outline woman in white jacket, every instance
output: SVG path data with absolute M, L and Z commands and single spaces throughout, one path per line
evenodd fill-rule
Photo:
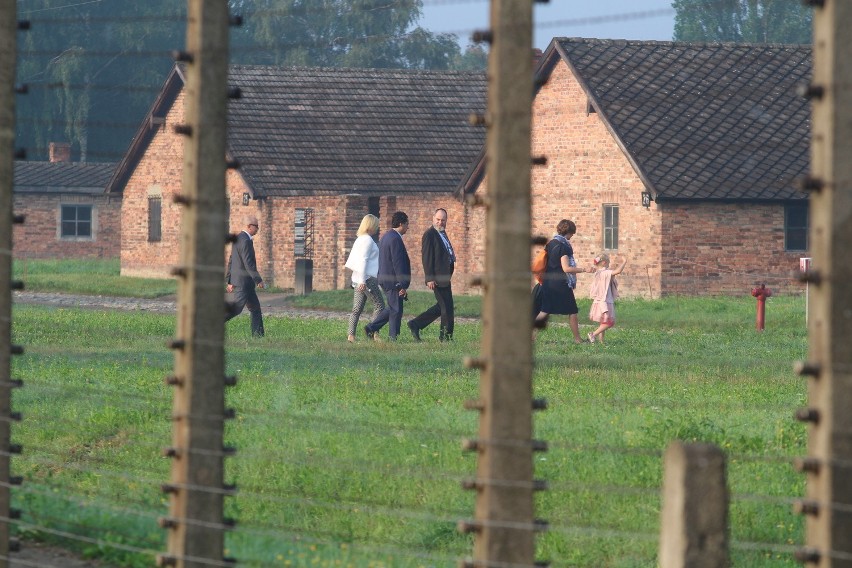
M 379 225 L 379 220 L 375 215 L 367 214 L 362 220 L 345 267 L 352 271 L 352 285 L 354 289 L 353 309 L 349 317 L 348 330 L 348 342 L 354 342 L 358 322 L 366 302 L 368 295 L 374 305 L 373 319 L 384 309 L 385 303 L 377 281 L 379 250 L 373 238 L 378 231 Z

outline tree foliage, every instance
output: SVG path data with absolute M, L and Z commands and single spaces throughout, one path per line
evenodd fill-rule
M 674 0 L 672 6 L 676 10 L 674 34 L 674 41 L 712 42 L 783 43 L 790 44 L 810 43 L 812 39 L 812 10 L 800 2 L 792 0 L 715 0 L 711 3 L 704 0 Z
M 244 63 L 330 67 L 410 68 L 449 69 L 460 59 L 460 48 L 454 35 L 436 34 L 415 26 L 422 13 L 422 0 L 231 0 L 232 10 L 245 12 L 245 24 L 233 34 L 232 61 Z
M 117 161 L 129 144 L 132 135 L 154 98 L 173 62 L 169 52 L 184 46 L 185 14 L 173 0 L 161 0 L 70 3 L 64 0 L 19 0 L 19 17 L 31 21 L 30 30 L 19 34 L 17 73 L 19 83 L 27 85 L 29 94 L 17 97 L 16 144 L 27 148 L 30 159 L 45 158 L 49 142 L 70 142 L 76 156 L 87 161 Z
M 185 47 L 186 3 L 173 0 L 112 0 L 108 2 L 69 2 L 65 0 L 18 0 L 20 17 L 31 20 L 31 29 L 19 35 L 18 81 L 28 85 L 30 94 L 18 98 L 17 144 L 27 148 L 30 159 L 44 159 L 50 142 L 70 142 L 76 158 L 91 161 L 117 161 L 124 154 L 137 127 L 151 106 L 173 62 L 171 52 Z M 230 12 L 243 16 L 243 25 L 231 29 L 231 63 L 306 66 L 436 69 L 484 69 L 486 56 L 481 48 L 469 46 L 463 54 L 453 34 L 435 34 L 415 25 L 421 16 L 422 0 L 229 0 Z

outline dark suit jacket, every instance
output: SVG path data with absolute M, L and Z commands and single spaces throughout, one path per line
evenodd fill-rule
M 259 284 L 263 281 L 257 270 L 255 254 L 253 243 L 248 233 L 244 231 L 239 234 L 235 243 L 233 244 L 226 277 L 226 283 L 236 286 L 245 287 Z
M 379 259 L 378 280 L 381 287 L 386 291 L 406 289 L 410 286 L 411 273 L 410 260 L 401 235 L 395 230 L 391 229 L 382 236 L 379 243 Z
M 450 285 L 450 281 L 454 270 L 454 263 L 437 229 L 432 227 L 424 233 L 422 240 L 422 260 L 425 278 L 426 282 L 434 281 L 440 287 L 445 287 Z

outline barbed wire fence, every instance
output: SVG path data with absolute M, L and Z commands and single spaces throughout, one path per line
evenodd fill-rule
M 489 518 L 486 505 L 477 505 L 475 519 L 462 527 L 474 531 L 477 539 L 487 539 L 485 533 L 531 535 L 547 526 L 552 536 L 570 541 L 641 541 L 655 547 L 660 535 L 647 526 L 625 528 L 613 519 L 599 520 L 577 513 L 553 515 L 546 525 L 532 517 L 532 493 L 536 492 L 549 502 L 542 509 L 557 511 L 551 502 L 574 495 L 585 496 L 584 504 L 592 510 L 609 498 L 639 497 L 652 513 L 661 509 L 659 487 L 650 482 L 632 483 L 601 473 L 602 482 L 587 483 L 559 480 L 542 481 L 532 478 L 534 451 L 546 447 L 526 436 L 519 438 L 514 426 L 510 437 L 493 434 L 481 425 L 479 437 L 467 447 L 481 455 L 486 447 L 508 446 L 511 460 L 524 463 L 523 479 L 480 469 L 472 481 L 469 477 L 471 459 L 443 467 L 407 466 L 393 460 L 355 459 L 350 456 L 341 459 L 306 450 L 276 454 L 261 445 L 241 438 L 240 430 L 247 425 L 279 421 L 317 436 L 317 446 L 331 437 L 346 439 L 367 436 L 390 440 L 406 435 L 426 443 L 424 453 L 450 453 L 460 439 L 469 437 L 476 426 L 472 422 L 443 430 L 426 430 L 411 426 L 339 419 L 324 413 L 272 412 L 243 405 L 235 415 L 225 408 L 225 386 L 233 381 L 226 376 L 222 360 L 225 342 L 215 310 L 204 309 L 222 299 L 217 272 L 200 277 L 199 267 L 216 266 L 221 257 L 222 231 L 209 229 L 223 226 L 216 209 L 222 190 L 217 176 L 224 176 L 223 153 L 214 148 L 207 156 L 210 163 L 189 159 L 196 171 L 212 177 L 183 187 L 188 218 L 199 215 L 195 222 L 188 222 L 183 229 L 198 237 L 202 251 L 189 247 L 180 267 L 181 289 L 178 330 L 170 345 L 175 351 L 175 369 L 156 393 L 140 391 L 116 404 L 114 392 L 92 384 L 64 386 L 65 374 L 57 369 L 43 369 L 42 380 L 16 392 L 15 398 L 33 409 L 24 423 L 17 425 L 18 415 L 12 410 L 11 391 L 20 385 L 11 377 L 11 362 L 0 356 L 0 364 L 7 374 L 0 379 L 0 449 L 0 486 L 0 522 L 0 547 L 16 548 L 8 533 L 10 526 L 29 534 L 51 535 L 102 549 L 119 550 L 167 565 L 190 566 L 227 566 L 234 563 L 228 552 L 228 538 L 239 538 L 254 542 L 283 541 L 300 545 L 346 549 L 350 557 L 363 558 L 385 558 L 389 565 L 451 565 L 469 554 L 469 540 L 459 540 L 450 549 L 452 553 L 434 553 L 428 546 L 396 541 L 357 530 L 360 516 L 383 517 L 394 523 L 425 527 L 452 527 L 470 515 L 470 504 L 462 497 L 452 501 L 455 506 L 428 507 L 416 500 L 403 503 L 378 498 L 366 499 L 355 494 L 345 501 L 321 501 L 308 490 L 268 486 L 266 481 L 233 486 L 225 482 L 223 471 L 241 472 L 245 464 L 272 472 L 284 459 L 315 472 L 331 468 L 351 479 L 377 472 L 393 475 L 396 483 L 418 483 L 426 494 L 460 493 L 459 485 L 475 490 L 478 499 L 486 499 L 483 488 L 507 488 L 512 494 L 521 494 L 526 506 L 523 515 L 511 508 L 512 518 Z M 55 400 L 85 397 L 103 400 L 104 410 L 156 415 L 161 418 L 160 429 L 127 440 L 115 439 L 124 448 L 153 456 L 172 433 L 173 440 L 166 451 L 169 460 L 152 461 L 149 471 L 129 473 L 121 469 L 121 461 L 86 454 L 91 448 L 81 448 L 70 455 L 50 438 L 65 429 L 74 428 L 76 417 L 71 413 L 58 417 L 36 404 L 42 396 Z M 561 455 L 580 460 L 604 456 L 612 463 L 600 470 L 631 470 L 637 462 L 662 460 L 663 452 L 592 443 L 584 444 L 550 431 L 547 456 Z M 11 79 L 2 81 L 4 92 L 0 106 L 0 179 L 3 199 L 11 198 L 11 187 L 1 180 L 12 180 L 14 145 L 14 72 Z M 9 325 L 8 336 L 0 336 L 0 344 L 9 346 L 8 355 L 22 352 L 11 341 L 11 221 L 14 217 L 10 200 L 0 226 L 9 230 L 0 279 L 9 290 L 0 288 L 3 326 Z M 28 432 L 37 425 L 50 429 L 39 444 L 28 445 L 26 456 L 19 458 L 33 475 L 24 476 L 24 483 L 9 471 L 9 461 L 18 449 L 10 438 L 14 431 Z M 507 374 L 505 378 L 491 377 L 492 381 L 518 380 L 526 371 L 511 371 L 497 362 L 508 354 L 494 342 L 507 339 L 496 336 L 483 342 L 482 357 L 471 362 L 473 367 L 484 367 L 483 374 L 496 371 Z M 474 544 L 475 552 L 467 565 L 484 566 L 533 566 L 533 549 L 526 545 L 517 549 L 524 557 L 487 556 L 485 544 Z M 829 565 L 842 565 L 851 557 L 842 543 L 817 541 L 799 557 Z M 793 557 L 799 549 L 793 544 L 737 539 L 731 541 L 732 548 Z M 733 503 L 787 509 L 797 501 L 793 495 L 731 494 Z M 728 454 L 731 471 L 743 465 L 766 464 L 786 468 L 795 460 L 785 455 Z M 275 509 L 281 514 L 263 522 L 242 526 L 229 520 L 224 511 L 252 507 Z M 70 496 L 44 472 L 70 470 L 89 480 L 90 491 Z M 308 521 L 319 508 L 352 519 L 347 530 L 320 526 Z M 610 397 L 581 399 L 583 405 L 606 405 L 615 411 L 647 404 L 647 400 Z M 247 554 L 235 559 L 244 566 L 279 566 L 285 562 L 245 546 Z M 509 396 L 524 405 L 514 418 L 526 422 L 535 404 L 531 387 L 520 381 L 521 394 Z M 213 102 L 203 98 L 205 89 L 196 90 L 199 105 L 221 105 L 228 87 L 220 78 L 207 94 Z M 811 427 L 846 439 L 852 427 L 831 427 L 830 415 L 817 409 L 820 420 Z M 15 41 L 14 3 L 4 1 L 1 12 L 6 30 L 1 41 Z M 187 146 L 207 136 L 207 119 L 187 120 Z M 814 497 L 823 507 L 844 513 L 845 500 L 821 489 Z M 118 517 L 137 517 L 143 530 L 124 535 L 110 523 Z M 486 404 L 495 396 L 480 386 L 480 399 L 468 405 L 489 419 L 494 419 Z M 835 466 L 840 480 L 849 461 L 833 455 L 815 455 L 820 463 Z M 819 365 L 823 372 L 819 385 L 830 385 L 825 369 L 849 373 L 845 361 Z M 212 48 L 189 44 L 183 52 L 197 55 L 208 49 L 221 49 L 222 36 L 213 35 L 205 39 L 219 42 Z M 528 277 L 512 290 L 522 308 L 528 299 Z M 798 464 L 812 482 L 820 478 L 819 467 L 807 460 Z M 810 361 L 829 359 L 822 347 L 831 341 L 817 338 Z M 34 506 L 47 501 L 65 501 L 65 515 Z M 494 265 L 489 274 L 526 274 L 526 267 L 509 267 L 504 270 Z M 827 515 L 815 515 L 813 507 L 803 506 L 810 523 L 828 523 Z M 773 415 L 789 413 L 785 404 L 767 404 L 763 410 Z M 11 489 L 26 506 L 19 513 L 10 508 Z M 311 381 L 289 377 L 284 376 L 293 387 L 312 388 Z M 167 496 L 170 511 L 161 519 L 163 502 L 151 497 L 151 493 Z M 200 409 L 190 404 L 194 395 L 213 398 Z M 410 385 L 370 387 L 405 394 Z M 530 333 L 522 328 L 516 330 L 519 345 L 527 344 Z M 506 282 L 496 278 L 485 286 L 488 295 Z M 449 402 L 460 405 L 465 401 L 458 392 L 446 393 Z M 0 74 L 14 68 L 14 54 L 11 61 L 0 60 Z M 466 377 L 462 391 L 475 392 L 475 379 Z M 219 10 L 216 28 L 221 34 L 228 21 Z M 1 46 L 0 58 L 15 53 L 14 44 Z M 815 251 L 815 267 L 843 264 L 820 259 Z M 820 526 L 808 534 L 838 534 L 830 528 Z M 567 557 L 551 559 L 552 565 L 575 565 Z M 225 441 L 243 440 L 239 455 Z M 0 565 L 15 557 L 0 548 Z M 83 520 L 73 518 L 70 511 L 91 511 Z M 528 235 L 519 236 L 520 247 L 528 252 Z M 531 369 L 532 353 L 517 358 Z M 833 306 L 844 306 L 842 295 L 832 296 Z M 163 532 L 156 528 L 158 521 L 169 536 L 164 552 Z M 170 389 L 174 391 L 175 409 L 169 411 Z M 840 338 L 848 336 L 842 328 L 828 337 Z M 194 510 L 190 502 L 195 498 L 205 503 Z M 200 13 L 192 17 L 196 23 L 206 21 Z M 529 152 L 521 159 L 528 171 Z M 188 66 L 202 65 L 204 59 L 196 59 Z M 829 181 L 832 176 L 825 172 L 819 177 Z M 522 310 L 521 322 L 530 310 Z M 548 497 L 539 492 L 546 486 Z M 203 472 L 203 480 L 192 477 Z M 113 58 L 121 53 L 102 54 Z M 216 283 L 206 290 L 204 283 Z M 835 204 L 834 210 L 846 210 Z

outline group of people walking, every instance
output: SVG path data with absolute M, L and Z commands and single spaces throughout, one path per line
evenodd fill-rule
M 618 285 L 615 277 L 623 271 L 626 260 L 614 269 L 610 269 L 610 259 L 608 254 L 603 253 L 594 258 L 592 265 L 585 267 L 578 266 L 574 256 L 573 246 L 570 241 L 577 231 L 576 223 L 563 218 L 557 225 L 556 233 L 545 247 L 547 262 L 541 283 L 533 289 L 533 315 L 535 327 L 543 327 L 551 314 L 568 315 L 574 343 L 579 344 L 584 342 L 580 334 L 578 316 L 579 310 L 574 292 L 577 284 L 577 273 L 591 273 L 595 275 L 591 288 L 590 295 L 593 300 L 589 315 L 589 319 L 599 324 L 596 330 L 587 335 L 588 341 L 592 343 L 598 342 L 603 344 L 606 331 L 615 325 L 615 300 L 618 296 Z
M 374 238 L 379 228 L 379 219 L 369 213 L 362 220 L 345 267 L 352 271 L 352 285 L 354 289 L 353 309 L 349 318 L 348 341 L 355 341 L 358 321 L 369 297 L 373 307 L 373 319 L 363 328 L 368 338 L 378 340 L 378 331 L 388 323 L 390 340 L 396 340 L 400 333 L 404 307 L 411 281 L 411 263 L 402 236 L 408 232 L 409 220 L 406 212 L 396 211 L 391 218 L 392 229 L 384 234 L 377 245 Z M 421 341 L 420 332 L 440 317 L 439 341 L 452 341 L 454 326 L 454 307 L 451 282 L 456 260 L 455 253 L 445 230 L 448 217 L 446 209 L 440 208 L 433 213 L 432 225 L 422 236 L 422 256 L 426 285 L 436 296 L 436 304 L 408 322 L 408 327 L 415 341 Z M 226 291 L 234 297 L 226 305 L 225 322 L 231 319 L 247 308 L 251 316 L 251 332 L 254 337 L 263 337 L 264 331 L 261 308 L 256 289 L 266 286 L 257 269 L 253 240 L 259 229 L 259 220 L 254 216 L 244 217 L 244 227 L 233 244 L 226 274 Z
M 391 217 L 391 227 L 376 244 L 375 237 L 379 229 L 379 219 L 371 213 L 363 217 L 345 267 L 352 271 L 353 307 L 348 323 L 348 342 L 355 342 L 358 322 L 368 299 L 373 305 L 372 319 L 364 328 L 365 335 L 372 340 L 378 340 L 378 332 L 387 324 L 390 340 L 396 340 L 400 334 L 405 303 L 411 281 L 411 263 L 403 238 L 409 228 L 409 218 L 405 212 L 397 211 Z M 587 268 L 578 266 L 570 239 L 578 232 L 575 222 L 564 219 L 557 224 L 555 236 L 545 245 L 547 261 L 541 284 L 534 289 L 533 314 L 535 327 L 543 327 L 551 314 L 568 315 L 574 343 L 584 343 L 579 331 L 578 308 L 574 292 L 577 284 L 577 273 L 592 273 L 590 320 L 599 324 L 596 330 L 587 334 L 587 340 L 592 343 L 603 343 L 606 331 L 615 325 L 615 300 L 618 296 L 617 276 L 623 272 L 626 260 L 611 269 L 609 254 L 600 253 Z M 406 323 L 414 341 L 421 341 L 421 331 L 440 318 L 439 341 L 452 341 L 454 328 L 454 306 L 451 283 L 457 257 L 446 231 L 448 215 L 444 208 L 434 210 L 431 227 L 424 232 L 421 243 L 422 266 L 426 285 L 435 295 L 436 303 Z M 228 304 L 225 319 L 230 320 L 247 307 L 251 315 L 251 331 L 254 336 L 264 336 L 262 316 L 256 289 L 265 287 L 257 268 L 252 239 L 260 229 L 257 217 L 247 216 L 245 226 L 233 245 L 226 278 L 226 290 L 234 295 L 234 301 Z
M 409 220 L 406 212 L 398 211 L 391 217 L 391 229 L 382 236 L 377 246 L 374 240 L 379 225 L 377 216 L 369 215 L 364 216 L 345 266 L 352 271 L 352 285 L 354 289 L 353 309 L 349 317 L 348 341 L 355 341 L 357 326 L 368 296 L 374 307 L 372 319 L 363 329 L 368 339 L 377 340 L 379 331 L 387 324 L 389 340 L 396 340 L 400 334 L 405 302 L 408 298 L 408 289 L 411 283 L 411 262 L 402 237 L 409 229 Z M 426 286 L 435 294 L 436 304 L 406 323 L 415 341 L 421 341 L 420 332 L 440 317 L 439 341 L 452 341 L 454 326 L 454 307 L 451 282 L 456 260 L 454 249 L 445 231 L 448 217 L 446 209 L 438 208 L 433 214 L 432 225 L 423 235 L 421 245 L 422 260 Z M 386 295 L 386 306 L 381 291 Z

